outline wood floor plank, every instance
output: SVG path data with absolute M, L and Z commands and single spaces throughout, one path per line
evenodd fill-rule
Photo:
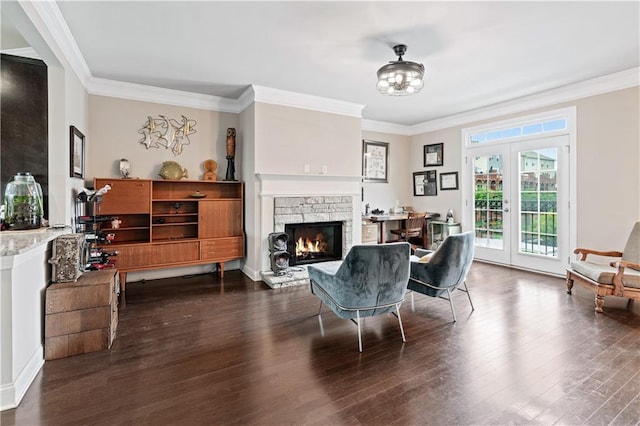
M 350 321 L 339 319 L 325 306 L 318 319 L 319 302 L 306 286 L 271 290 L 263 283 L 254 283 L 238 271 L 227 271 L 224 280 L 212 275 L 127 283 L 127 298 L 121 298 L 118 334 L 111 350 L 46 362 L 18 408 L 0 413 L 1 425 L 200 425 L 308 425 L 541 424 L 638 424 L 640 396 L 640 317 L 622 307 L 624 303 L 605 301 L 605 315 L 594 313 L 593 294 L 576 292 L 567 296 L 563 279 L 475 262 L 467 279 L 476 310 L 472 312 L 466 294 L 457 291 L 453 297 L 458 320 L 453 324 L 448 302 L 419 295 L 407 299 L 400 310 L 408 342 L 402 342 L 396 317 L 386 315 L 363 320 L 364 353 L 358 353 L 356 328 Z

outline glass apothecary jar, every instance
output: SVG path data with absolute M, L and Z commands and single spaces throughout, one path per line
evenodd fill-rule
M 7 184 L 4 196 L 4 205 L 5 221 L 9 226 L 11 230 L 17 230 L 36 229 L 41 227 L 41 221 L 43 209 L 43 202 L 42 189 L 31 174 L 27 173 L 17 173 L 14 177 L 12 181 Z

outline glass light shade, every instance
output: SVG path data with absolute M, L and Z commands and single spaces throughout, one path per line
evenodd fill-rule
M 388 64 L 381 67 L 377 73 L 378 80 L 377 87 L 381 93 L 396 96 L 403 96 L 418 93 L 424 85 L 423 80 L 425 70 L 423 65 L 413 62 L 398 60 L 400 61 L 392 61 Z

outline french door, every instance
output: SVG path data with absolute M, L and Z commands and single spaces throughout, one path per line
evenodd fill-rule
M 539 138 L 531 140 L 468 148 L 466 164 L 469 169 L 466 174 L 473 180 L 467 183 L 472 190 L 467 192 L 465 220 L 472 225 L 475 233 L 475 257 L 482 260 L 555 274 L 563 274 L 569 255 L 569 154 L 569 137 L 565 135 Z

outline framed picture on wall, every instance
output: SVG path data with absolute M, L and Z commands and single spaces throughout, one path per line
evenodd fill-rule
M 437 196 L 437 173 L 435 170 L 425 171 L 425 178 L 424 187 L 425 195 L 430 196 Z
M 413 175 L 413 195 L 416 196 L 424 196 L 425 194 L 425 189 L 424 185 L 426 174 L 426 172 L 414 172 Z
M 362 172 L 363 182 L 375 182 L 388 183 L 388 164 L 389 148 L 388 143 L 363 140 L 363 158 L 362 163 L 363 167 Z
M 85 136 L 74 126 L 70 126 L 70 177 L 74 177 L 84 179 L 85 173 Z
M 448 172 L 446 173 L 440 173 L 440 190 L 458 190 L 458 172 Z
M 424 167 L 439 166 L 443 166 L 443 143 L 434 144 L 424 145 Z

